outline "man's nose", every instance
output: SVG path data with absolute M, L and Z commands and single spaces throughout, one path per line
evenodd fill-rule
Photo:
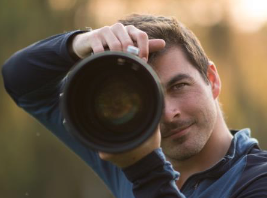
M 177 100 L 165 98 L 164 103 L 163 113 L 162 118 L 164 122 L 172 122 L 179 118 L 181 114 L 178 101 Z

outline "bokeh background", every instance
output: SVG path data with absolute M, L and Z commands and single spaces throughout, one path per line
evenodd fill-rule
M 19 0 L 15 1 L 0 0 L 0 61 L 1 65 L 16 51 L 36 41 L 52 35 L 76 29 L 83 29 L 87 27 L 95 28 L 114 23 L 118 19 L 132 13 L 146 13 L 176 17 L 195 32 L 211 60 L 215 62 L 218 68 L 223 84 L 220 100 L 224 111 L 226 120 L 230 128 L 251 128 L 253 137 L 258 139 L 262 148 L 267 149 L 267 82 L 266 78 L 267 68 L 267 0 L 145 0 Z M 113 197 L 100 180 L 85 163 L 35 120 L 17 107 L 4 90 L 2 77 L 0 77 L 0 198 L 74 198 L 108 198 Z

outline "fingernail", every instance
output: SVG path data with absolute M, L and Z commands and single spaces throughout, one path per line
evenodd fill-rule
M 147 62 L 147 58 L 145 57 L 141 58 L 146 62 Z

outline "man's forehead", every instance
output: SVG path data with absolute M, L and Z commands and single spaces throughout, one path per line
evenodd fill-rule
M 164 83 L 167 83 L 167 81 L 176 81 L 184 79 L 191 79 L 195 78 L 198 72 L 198 71 L 187 59 L 182 51 L 178 48 L 172 48 L 155 58 L 151 65 L 160 78 L 160 79 L 164 81 Z
M 176 64 L 178 66 L 180 65 L 191 64 L 181 47 L 177 46 L 173 46 L 171 47 L 167 47 L 169 48 L 160 51 L 154 54 L 153 58 L 151 58 L 148 62 L 150 65 L 158 67 L 162 65 L 164 68 L 164 65 L 172 63 L 172 64 Z

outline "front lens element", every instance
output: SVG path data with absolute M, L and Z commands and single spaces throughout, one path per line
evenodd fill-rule
M 99 90 L 95 98 L 95 107 L 96 113 L 100 121 L 114 126 L 123 125 L 133 120 L 141 109 L 141 96 L 138 92 L 137 87 L 133 86 L 131 83 L 127 83 L 127 79 L 116 76 L 112 76 L 105 80 Z

